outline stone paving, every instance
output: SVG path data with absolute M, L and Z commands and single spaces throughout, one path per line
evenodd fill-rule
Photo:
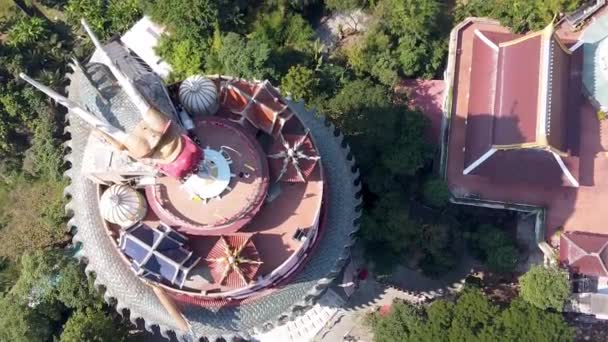
M 431 279 L 424 276 L 419 272 L 402 267 L 398 267 L 389 281 L 392 285 L 384 284 L 377 281 L 371 272 L 366 281 L 361 281 L 358 289 L 348 300 L 343 309 L 337 313 L 324 329 L 317 334 L 313 341 L 318 342 L 327 342 L 346 341 L 345 336 L 351 336 L 358 342 L 372 341 L 373 335 L 365 323 L 365 316 L 383 305 L 389 305 L 396 299 L 401 299 L 413 303 L 421 303 L 459 291 L 463 286 L 465 278 L 472 270 L 476 263 L 472 258 L 465 256 L 457 267 L 441 279 Z M 353 264 L 358 265 L 363 265 L 361 250 L 357 247 L 353 252 Z

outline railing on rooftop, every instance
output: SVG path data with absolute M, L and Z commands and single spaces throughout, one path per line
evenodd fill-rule
M 595 3 L 593 1 L 589 1 L 579 8 L 572 13 L 566 15 L 565 19 L 569 25 L 575 28 L 577 27 L 590 17 L 606 4 L 606 0 L 596 0 Z

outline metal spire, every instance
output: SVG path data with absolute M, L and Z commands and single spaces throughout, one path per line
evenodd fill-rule
M 54 100 L 58 103 L 74 113 L 86 122 L 98 130 L 124 145 L 127 141 L 128 135 L 123 131 L 111 125 L 105 118 L 101 118 L 89 112 L 83 108 L 77 103 L 56 92 L 47 86 L 40 83 L 23 73 L 19 73 L 19 77 Z

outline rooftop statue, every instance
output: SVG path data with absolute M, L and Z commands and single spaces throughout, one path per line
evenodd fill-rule
M 117 310 L 129 309 L 131 320 L 144 319 L 147 327 L 158 326 L 163 334 L 174 333 L 181 339 L 251 337 L 285 323 L 306 312 L 328 288 L 347 262 L 358 224 L 360 200 L 358 174 L 348 147 L 333 125 L 284 96 L 267 81 L 249 81 L 221 75 L 193 75 L 184 81 L 165 86 L 162 79 L 126 45 L 117 40 L 102 45 L 84 21 L 83 26 L 96 48 L 90 59 L 82 64 L 74 60 L 67 98 L 23 74 L 23 79 L 68 109 L 69 154 L 65 157 L 71 166 L 66 175 L 72 180 L 65 193 L 71 197 L 66 209 L 73 215 L 69 222 L 88 265 L 86 270 L 95 272 L 97 284 L 104 285 L 106 297 L 116 299 Z

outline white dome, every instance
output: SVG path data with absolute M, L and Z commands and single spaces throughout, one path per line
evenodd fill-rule
M 192 115 L 212 115 L 216 113 L 219 107 L 217 87 L 213 81 L 199 75 L 195 75 L 189 77 L 181 83 L 179 90 L 179 98 L 185 110 Z
M 100 201 L 100 209 L 102 217 L 109 222 L 125 227 L 130 226 L 143 218 L 146 214 L 147 206 L 143 196 L 137 191 L 129 186 L 116 184 L 109 187 L 102 195 Z

